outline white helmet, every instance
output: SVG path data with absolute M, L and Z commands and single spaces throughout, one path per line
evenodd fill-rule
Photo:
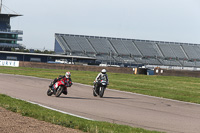
M 70 78 L 71 74 L 70 72 L 66 72 L 65 76 L 67 77 L 65 78 Z
M 101 73 L 104 74 L 106 74 L 106 69 L 102 69 Z

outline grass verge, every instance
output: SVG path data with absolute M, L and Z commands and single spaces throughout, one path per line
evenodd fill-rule
M 134 128 L 129 126 L 113 124 L 114 123 L 102 122 L 87 120 L 68 115 L 64 114 L 54 111 L 41 107 L 37 105 L 32 104 L 21 100 L 15 99 L 5 95 L 1 94 L 0 95 L 0 106 L 9 110 L 20 114 L 24 116 L 31 117 L 35 118 L 36 119 L 48 122 L 54 124 L 60 125 L 62 126 L 81 130 L 85 132 L 96 133 L 159 133 L 155 131 L 150 131 L 139 128 Z

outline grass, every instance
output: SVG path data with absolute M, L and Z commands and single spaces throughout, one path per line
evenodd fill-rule
M 159 76 L 137 75 L 129 74 L 113 73 L 109 73 L 108 71 L 109 82 L 110 80 L 108 88 L 131 92 L 160 97 L 183 101 L 189 102 L 196 103 L 200 104 L 200 78 L 186 77 L 164 76 Z M 67 70 L 44 69 L 36 68 L 24 68 L 20 67 L 16 68 L 10 67 L 0 67 L 0 73 L 16 74 L 23 75 L 39 77 L 51 79 L 53 79 L 59 75 L 63 75 Z M 72 74 L 72 80 L 73 82 L 82 83 L 84 84 L 93 85 L 93 82 L 98 72 L 84 71 L 75 71 L 69 70 Z
M 21 100 L 15 99 L 5 95 L 1 94 L 0 95 L 0 106 L 17 113 L 19 113 L 24 116 L 31 117 L 35 118 L 36 119 L 48 122 L 54 124 L 60 125 L 62 126 L 81 130 L 85 132 L 96 133 L 159 133 L 155 131 L 150 131 L 139 128 L 134 128 L 129 126 L 113 124 L 114 123 L 102 122 L 87 120 L 68 115 L 64 114 L 41 107 L 37 105 L 32 104 Z

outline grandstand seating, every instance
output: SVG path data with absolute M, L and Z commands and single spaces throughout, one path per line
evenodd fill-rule
M 159 57 L 162 56 L 158 53 L 153 45 L 156 45 L 154 44 L 149 42 L 145 42 L 135 41 L 133 42 L 135 43 L 137 47 L 141 52 L 144 57 Z
M 88 38 L 88 40 L 97 52 L 99 54 L 107 54 L 107 56 L 110 52 L 109 45 L 108 47 L 107 43 L 101 43 L 105 40 L 97 38 Z
M 199 52 L 200 50 L 200 48 L 197 46 L 183 45 L 182 46 L 183 48 L 190 60 L 191 59 L 198 59 L 199 57 L 199 56 L 196 50 L 195 50 L 196 48 Z
M 58 42 L 59 41 L 61 46 L 64 50 L 65 51 L 71 52 L 69 51 L 71 51 L 69 47 L 68 48 L 68 44 L 67 46 L 66 44 L 61 36 L 55 36 L 58 38 Z
M 158 43 L 158 46 L 163 54 L 164 57 L 167 58 L 176 58 L 175 54 L 174 53 L 169 45 L 170 44 Z
M 111 39 L 110 40 L 110 41 L 112 45 L 115 49 L 117 51 L 118 55 L 130 55 L 130 54 L 126 48 L 121 40 Z
M 96 57 L 97 61 L 99 61 L 104 64 L 107 64 L 107 62 L 112 62 L 110 63 L 115 62 L 115 60 L 112 56 L 102 55 L 97 55 Z
M 179 61 L 175 60 L 167 60 L 163 59 L 165 60 L 160 59 L 159 60 L 163 65 L 168 66 L 182 66 Z
M 194 49 L 197 54 L 198 58 L 196 59 L 200 59 L 200 45 L 196 46 L 198 45 L 194 45 Z
M 117 53 L 115 49 L 113 47 L 109 41 L 109 38 L 100 38 L 99 40 L 101 41 L 102 45 L 103 48 L 104 46 L 106 50 L 111 54 L 116 55 Z
M 161 65 L 161 64 L 158 59 L 152 58 L 139 58 L 137 57 L 133 59 L 137 60 L 135 61 L 142 64 L 155 65 Z
M 64 39 L 66 43 L 66 45 L 68 45 L 72 52 L 82 52 L 83 50 L 82 49 L 73 36 L 63 36 Z
M 77 42 L 81 47 L 84 52 L 87 53 L 96 53 L 96 52 L 92 46 L 88 41 L 86 38 L 82 37 L 74 37 Z
M 180 64 L 181 62 L 182 66 L 189 67 L 194 67 L 195 66 L 195 62 L 193 62 L 185 60 L 180 60 Z
M 133 64 L 137 64 L 137 63 L 134 58 L 127 56 L 123 56 L 119 58 L 122 58 L 120 59 L 124 61 L 121 62 L 126 63 L 131 64 L 129 63 Z
M 138 64 L 161 65 L 172 66 L 177 66 L 200 67 L 200 45 L 196 44 L 177 43 L 173 42 L 162 42 L 158 41 L 140 40 L 129 39 L 117 38 L 104 37 L 90 36 L 79 35 L 61 34 L 56 34 L 55 37 L 60 46 L 66 54 L 77 55 L 85 56 L 94 57 L 99 61 L 103 63 L 108 63 L 108 64 L 112 62 L 112 64 L 119 63 L 119 64 L 123 63 Z
M 196 61 L 194 62 L 196 67 L 200 67 L 200 62 L 198 61 Z
M 124 45 L 131 55 L 138 57 L 142 57 L 142 55 L 135 45 L 132 40 L 122 40 L 122 41 Z
M 184 52 L 181 46 L 182 45 L 174 44 L 170 44 L 170 46 L 173 52 L 178 59 L 188 59 L 188 58 Z

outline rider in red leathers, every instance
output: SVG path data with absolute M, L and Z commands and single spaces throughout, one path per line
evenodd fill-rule
M 66 72 L 66 74 L 64 76 L 60 75 L 58 75 L 60 76 L 54 79 L 54 80 L 49 87 L 52 88 L 53 85 L 58 81 L 63 79 L 64 80 L 67 87 L 71 87 L 72 83 L 71 77 L 71 73 L 70 72 Z M 63 92 L 63 94 L 67 95 L 67 89 L 64 89 Z

